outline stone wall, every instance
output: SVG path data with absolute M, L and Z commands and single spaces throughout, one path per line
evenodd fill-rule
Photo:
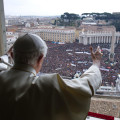
M 89 112 L 90 111 L 91 112 L 107 115 L 112 116 L 119 118 L 120 118 L 120 97 L 105 96 L 101 96 L 95 95 L 96 96 L 92 97 L 90 108 Z

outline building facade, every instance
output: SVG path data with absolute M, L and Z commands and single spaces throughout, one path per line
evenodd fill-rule
M 91 31 L 87 32 L 83 32 L 85 33 L 80 32 L 79 35 L 79 43 L 84 43 L 82 44 L 86 45 L 94 43 L 111 43 L 112 39 L 112 32 L 96 32 Z M 120 42 L 120 32 L 116 32 L 115 35 L 115 43 L 116 43 Z
M 115 28 L 112 26 L 91 26 L 87 28 L 83 28 L 79 33 L 79 43 L 81 43 L 85 45 L 91 44 L 94 43 L 111 43 L 113 38 L 112 39 L 113 35 L 113 31 L 115 31 Z M 115 39 L 115 43 L 119 43 L 120 41 L 120 32 L 114 32 Z
M 26 33 L 32 33 L 36 34 L 42 38 L 43 40 L 48 41 L 61 42 L 66 43 L 70 43 L 68 42 L 72 43 L 75 42 L 75 29 L 66 29 L 52 28 L 41 28 L 37 29 L 25 29 L 21 31 L 19 35 L 21 35 L 22 33 L 22 35 Z
M 22 35 L 26 33 L 33 33 L 39 35 L 43 40 L 48 41 L 60 42 L 67 43 L 72 43 L 76 41 L 74 40 L 78 40 L 80 44 L 81 43 L 85 45 L 96 43 L 109 43 L 111 44 L 113 37 L 113 30 L 114 32 L 115 43 L 120 43 L 120 32 L 116 32 L 115 27 L 113 26 L 98 26 L 88 25 L 84 25 L 79 28 L 75 29 L 76 28 L 66 28 L 50 27 L 52 28 L 48 27 L 47 28 L 42 26 L 43 27 L 33 28 L 25 28 L 20 31 L 19 30 L 19 35 Z
M 17 39 L 18 38 L 18 34 L 11 31 L 7 31 L 9 32 L 6 32 L 6 49 L 7 51 L 12 47 L 14 43 Z
M 68 42 L 73 43 L 75 40 L 75 30 L 69 29 L 41 29 L 41 30 L 40 34 L 39 32 L 35 33 L 40 36 L 43 40 L 48 41 L 53 41 L 57 42 L 70 43 Z

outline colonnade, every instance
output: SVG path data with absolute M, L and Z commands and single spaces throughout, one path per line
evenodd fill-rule
M 111 43 L 112 39 L 112 33 L 104 34 L 103 32 L 103 34 L 96 32 L 96 34 L 94 33 L 89 33 L 85 32 L 87 33 L 80 33 L 79 36 L 79 43 L 83 43 L 85 45 L 95 43 Z M 115 33 L 115 43 L 116 43 L 120 42 L 120 33 Z

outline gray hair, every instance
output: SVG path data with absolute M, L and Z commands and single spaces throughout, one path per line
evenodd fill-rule
M 39 40 L 41 40 L 39 42 L 40 46 L 39 44 L 39 49 L 38 49 L 31 51 L 27 52 L 29 51 L 26 52 L 21 50 L 21 51 L 14 49 L 16 47 L 19 47 L 19 43 L 18 45 L 19 41 L 15 46 L 14 44 L 15 47 L 13 47 L 13 55 L 14 61 L 15 63 L 19 63 L 33 65 L 35 64 L 40 56 L 46 57 L 48 47 L 47 46 L 45 42 L 40 38 Z

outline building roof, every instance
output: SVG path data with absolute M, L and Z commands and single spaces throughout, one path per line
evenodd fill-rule
M 85 30 L 83 31 L 111 31 L 115 30 L 115 27 L 113 26 L 104 26 L 90 25 L 81 25 L 80 28 L 83 29 Z

